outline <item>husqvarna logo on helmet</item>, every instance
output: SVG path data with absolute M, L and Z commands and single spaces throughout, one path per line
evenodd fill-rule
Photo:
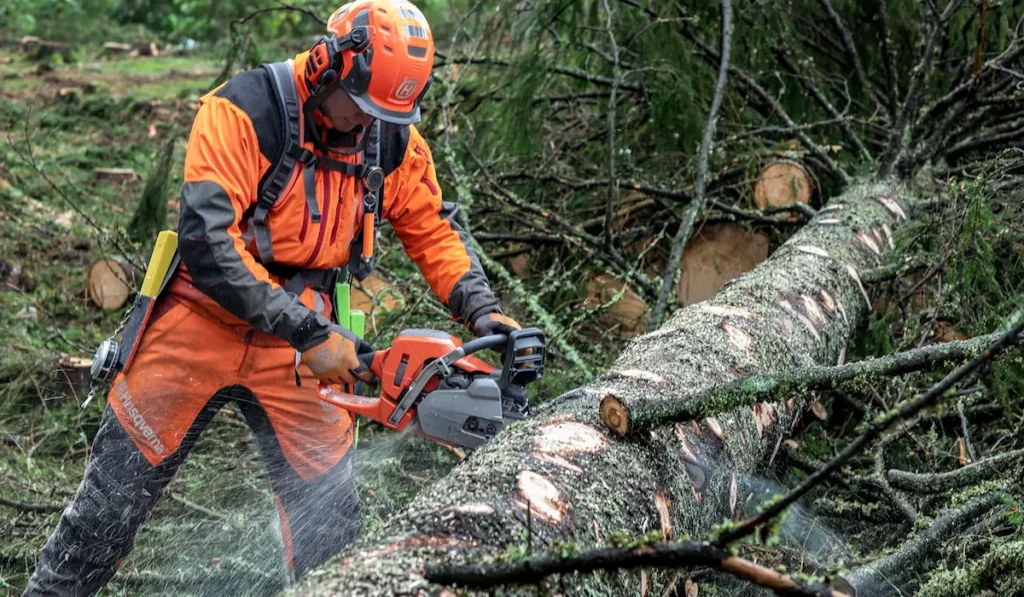
M 395 97 L 400 100 L 404 100 L 413 96 L 418 87 L 418 79 L 409 77 L 405 77 L 395 92 Z

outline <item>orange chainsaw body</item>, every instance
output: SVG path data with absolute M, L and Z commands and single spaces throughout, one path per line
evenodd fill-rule
M 407 330 L 397 337 L 391 347 L 375 352 L 370 369 L 377 377 L 381 386 L 380 396 L 371 397 L 361 396 L 352 393 L 340 391 L 334 387 L 321 385 L 317 387 L 321 399 L 349 411 L 372 419 L 391 429 L 403 430 L 415 416 L 415 409 L 409 409 L 396 425 L 389 424 L 388 419 L 395 410 L 404 392 L 413 382 L 423 369 L 424 365 L 449 353 L 463 344 L 459 339 L 448 334 L 432 330 Z M 465 373 L 489 374 L 497 368 L 473 355 L 467 355 L 453 363 L 453 367 Z M 438 382 L 434 377 L 424 388 L 424 392 L 430 392 L 437 388 Z

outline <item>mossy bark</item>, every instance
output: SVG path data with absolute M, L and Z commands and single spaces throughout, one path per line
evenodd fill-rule
M 348 552 L 300 584 L 293 593 L 304 595 L 371 594 L 438 594 L 445 588 L 428 584 L 422 577 L 425 562 L 480 560 L 526 546 L 529 532 L 534 553 L 557 541 L 588 547 L 604 544 L 611 533 L 642 534 L 660 530 L 665 538 L 699 537 L 715 525 L 738 516 L 744 499 L 740 481 L 751 477 L 795 423 L 811 396 L 796 394 L 779 403 L 713 404 L 717 417 L 659 428 L 627 441 L 610 432 L 599 418 L 598 405 L 609 394 L 627 403 L 648 406 L 671 397 L 691 395 L 740 377 L 841 362 L 848 339 L 869 311 L 868 298 L 856 272 L 878 266 L 894 246 L 893 231 L 907 220 L 919 192 L 899 183 L 863 182 L 852 185 L 758 268 L 727 285 L 714 299 L 679 310 L 661 329 L 635 339 L 606 375 L 545 404 L 528 420 L 512 425 L 487 446 L 475 452 L 446 478 L 423 490 L 410 507 L 373 536 L 364 537 Z M 638 585 L 608 582 L 622 576 L 595 575 L 567 580 L 563 592 L 574 595 L 636 594 Z

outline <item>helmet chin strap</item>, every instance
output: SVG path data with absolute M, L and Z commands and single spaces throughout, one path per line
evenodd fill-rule
M 330 148 L 322 139 L 314 120 L 314 112 L 321 107 L 330 95 L 338 90 L 340 86 L 340 80 L 336 76 L 329 82 L 321 83 L 304 103 L 303 108 L 307 136 L 319 150 L 323 152 L 324 158 L 329 160 L 332 153 L 342 155 L 352 155 L 361 152 L 365 149 L 369 137 L 366 133 L 370 127 L 365 127 L 358 143 L 349 149 Z

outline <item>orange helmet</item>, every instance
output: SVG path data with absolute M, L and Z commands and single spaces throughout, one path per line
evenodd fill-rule
M 311 50 L 305 73 L 309 83 L 315 87 L 330 86 L 337 81 L 364 113 L 380 120 L 396 124 L 410 124 L 420 121 L 420 101 L 429 86 L 434 54 L 434 45 L 429 25 L 420 10 L 406 0 L 356 0 L 337 9 L 329 19 L 327 29 L 332 37 L 322 38 Z

